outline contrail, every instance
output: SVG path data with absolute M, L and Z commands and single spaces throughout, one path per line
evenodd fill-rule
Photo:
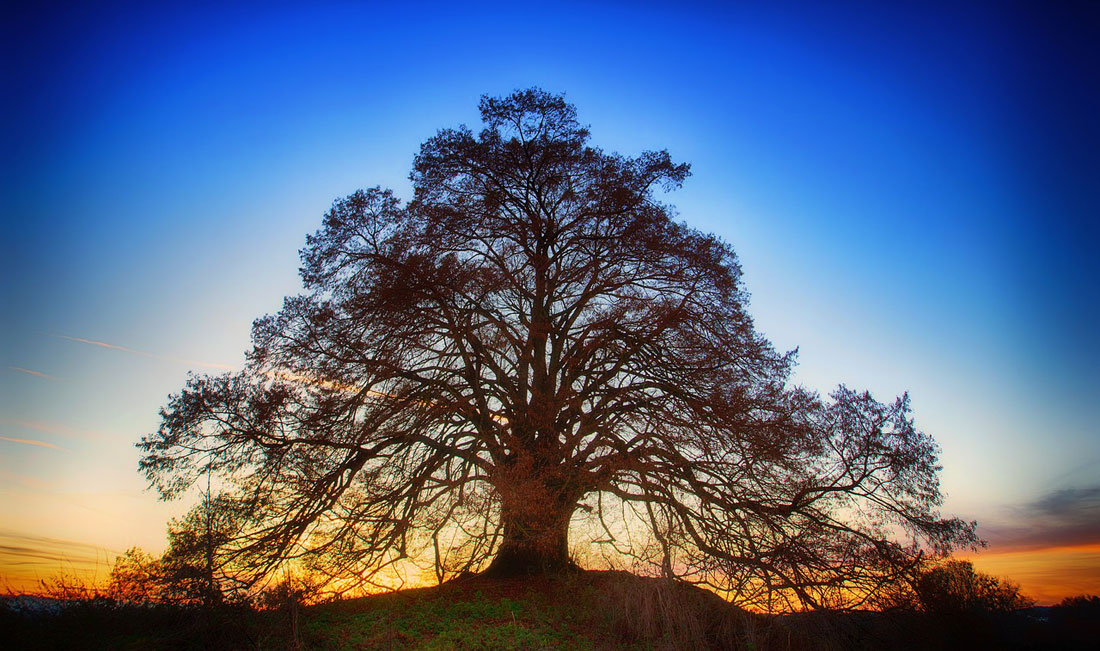
M 235 367 L 229 365 L 193 360 L 171 356 L 157 354 L 99 341 L 79 337 L 75 337 L 64 335 L 52 335 L 52 336 L 80 343 L 124 352 L 145 357 L 175 362 L 191 366 L 200 366 L 224 370 L 231 370 Z
M 61 450 L 59 446 L 45 442 L 34 440 L 22 439 L 0 436 L 0 440 L 29 445 Z
M 58 381 L 58 378 L 44 373 L 21 367 L 9 366 L 9 369 L 18 372 L 27 374 L 49 380 Z

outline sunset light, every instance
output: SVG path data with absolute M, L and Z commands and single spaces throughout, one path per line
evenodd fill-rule
M 893 3 L 371 3 L 226 3 L 35 4 L 7 10 L 0 300 L 0 614 L 104 594 L 116 602 L 292 613 L 276 639 L 305 648 L 347 638 L 371 645 L 568 645 L 576 641 L 542 615 L 567 612 L 573 588 L 608 606 L 595 647 L 689 639 L 711 647 L 814 648 L 816 613 L 936 613 L 960 582 L 984 594 L 964 607 L 985 613 L 1026 613 L 1028 624 L 964 625 L 976 649 L 994 639 L 1042 647 L 1047 623 L 1075 649 L 1068 598 L 1100 594 L 1100 83 L 1100 5 L 1076 2 L 898 6 Z M 469 625 L 427 634 L 397 615 L 382 633 L 319 632 L 313 603 L 382 593 L 421 588 L 460 602 L 479 593 L 521 601 L 518 576 L 544 592 L 542 606 L 487 605 L 499 637 L 468 638 Z M 698 630 L 623 612 L 671 599 L 666 590 L 705 610 L 717 594 L 740 614 Z M 896 632 L 866 629 L 862 644 L 889 648 Z M 250 622 L 223 642 L 247 648 Z M 63 646 L 28 623 L 23 638 Z M 754 629 L 746 612 L 778 619 Z

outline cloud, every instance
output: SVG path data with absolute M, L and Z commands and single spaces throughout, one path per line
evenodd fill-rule
M 63 449 L 58 446 L 50 443 L 35 440 L 14 438 L 4 436 L 0 436 L 0 440 L 27 445 L 36 446 L 60 450 Z
M 107 549 L 97 545 L 36 535 L 25 534 L 8 530 L 0 530 L 0 547 L 6 550 L 29 551 L 36 555 L 46 555 L 53 560 L 70 560 L 74 558 L 89 558 L 93 559 L 105 552 L 115 554 L 120 553 L 116 550 Z
M 983 535 L 989 539 L 991 545 L 1004 549 L 1030 549 L 1082 545 L 1100 543 L 1100 485 L 1054 490 L 1028 503 L 1010 508 L 1003 515 L 982 528 Z
M 1078 488 L 1066 489 L 1053 492 L 1036 501 L 1031 505 L 1032 509 L 1044 513 L 1062 516 L 1079 514 L 1082 509 L 1096 509 L 1100 504 L 1100 485 L 1082 489 Z
M 45 373 L 21 367 L 9 366 L 9 369 L 18 372 L 53 381 L 58 381 L 58 378 Z
M 134 355 L 155 359 L 169 361 L 190 366 L 199 366 L 223 370 L 231 370 L 236 367 L 228 365 L 184 358 L 147 352 L 127 347 L 89 339 L 64 335 L 52 335 L 52 336 L 83 344 L 124 352 Z
M 62 571 L 68 575 L 79 574 L 78 578 L 85 579 L 93 583 L 99 575 L 109 569 L 110 563 L 120 552 L 95 545 L 66 540 L 0 530 L 0 573 L 8 589 L 34 591 L 40 588 L 39 581 Z

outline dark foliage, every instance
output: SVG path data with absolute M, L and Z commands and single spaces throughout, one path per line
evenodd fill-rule
M 1034 606 L 1034 601 L 1020 594 L 1018 585 L 974 570 L 971 562 L 954 560 L 936 566 L 920 574 L 916 579 L 914 588 L 920 608 L 926 612 L 942 614 L 986 613 L 1010 613 Z
M 1052 627 L 1057 633 L 1056 641 L 1068 647 L 1080 645 L 1080 648 L 1087 648 L 1087 645 L 1095 645 L 1100 638 L 1100 596 L 1092 595 L 1080 595 L 1065 599 L 1057 605 L 1050 609 L 1048 617 Z
M 274 627 L 261 621 L 254 612 L 243 606 L 225 606 L 209 609 L 171 604 L 124 604 L 105 598 L 87 600 L 72 600 L 30 610 L 14 608 L 10 600 L 0 601 L 0 649 L 101 649 L 105 650 L 130 649 L 176 649 L 185 650 L 216 649 L 255 649 L 260 639 L 276 637 Z

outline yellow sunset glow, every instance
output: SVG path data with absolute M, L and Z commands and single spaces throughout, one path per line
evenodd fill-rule
M 1053 605 L 1066 597 L 1083 594 L 1095 594 L 1100 586 L 1100 542 L 1074 546 L 1061 546 L 1024 550 L 986 552 L 967 556 L 978 570 L 999 577 L 1005 577 L 1020 584 L 1022 593 L 1035 599 L 1039 605 Z

